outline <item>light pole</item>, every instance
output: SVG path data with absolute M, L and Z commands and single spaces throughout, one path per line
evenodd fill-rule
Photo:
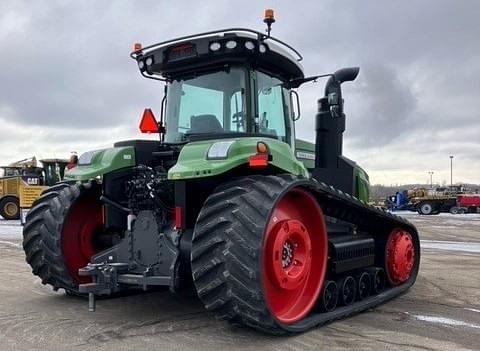
M 454 156 L 452 155 L 448 156 L 450 157 L 451 169 L 451 186 L 453 186 L 453 160 Z
M 428 174 L 430 175 L 430 179 L 431 189 L 433 189 L 433 176 L 434 172 L 433 171 L 429 171 Z

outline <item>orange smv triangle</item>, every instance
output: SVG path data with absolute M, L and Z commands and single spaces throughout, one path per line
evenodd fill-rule
M 141 132 L 144 133 L 157 133 L 159 132 L 158 123 L 154 116 L 154 115 L 151 109 L 147 108 L 146 110 L 145 108 L 139 127 Z

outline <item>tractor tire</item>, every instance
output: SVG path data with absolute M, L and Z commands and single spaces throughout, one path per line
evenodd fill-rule
M 436 212 L 433 203 L 429 202 L 423 202 L 419 204 L 417 208 L 418 208 L 418 213 L 422 215 L 428 215 L 439 214 L 434 212 Z
M 6 220 L 16 220 L 20 219 L 20 209 L 19 200 L 17 197 L 13 196 L 6 196 L 0 200 L 0 216 L 1 216 Z
M 95 252 L 91 239 L 94 231 L 101 225 L 101 203 L 99 199 L 100 187 L 94 182 L 71 185 L 62 182 L 48 189 L 34 203 L 26 218 L 26 222 L 23 231 L 23 246 L 26 256 L 26 261 L 32 268 L 32 272 L 40 278 L 43 284 L 49 284 L 56 290 L 63 288 L 68 294 L 81 295 L 78 290 L 78 284 L 87 282 L 84 277 L 78 276 L 78 269 L 86 265 L 91 257 Z
M 219 186 L 207 199 L 197 219 L 193 235 L 191 256 L 192 274 L 197 293 L 207 309 L 213 311 L 218 317 L 237 325 L 246 325 L 271 334 L 284 334 L 289 333 L 285 327 L 299 324 L 315 306 L 325 278 L 328 246 L 324 216 L 316 200 L 306 189 L 296 185 L 297 178 L 290 176 L 248 176 Z

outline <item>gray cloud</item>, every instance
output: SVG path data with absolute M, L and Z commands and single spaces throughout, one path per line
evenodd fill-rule
M 416 123 L 413 115 L 417 102 L 408 82 L 402 81 L 394 69 L 384 65 L 362 65 L 362 75 L 352 89 L 351 99 L 355 99 L 356 110 L 350 109 L 349 133 L 354 139 L 356 146 L 386 145 L 395 142 L 405 134 L 409 132 Z M 359 119 L 358 116 L 366 116 Z
M 274 3 L 277 17 L 273 30 L 274 35 L 292 44 L 304 54 L 306 74 L 327 73 L 345 66 L 361 65 L 362 69 L 357 82 L 345 84 L 347 123 L 345 153 L 368 169 L 374 182 L 400 182 L 410 177 L 423 179 L 426 170 L 435 169 L 439 175 L 446 171 L 449 153 L 456 154 L 458 176 L 465 181 L 478 182 L 480 178 L 478 125 L 480 65 L 480 20 L 480 2 L 473 0 L 452 1 L 420 0 L 414 4 L 381 0 L 361 1 L 306 1 L 298 3 L 284 0 Z M 143 107 L 152 107 L 158 112 L 162 91 L 161 84 L 140 78 L 134 62 L 128 57 L 132 44 L 138 41 L 147 44 L 186 34 L 233 26 L 263 28 L 261 17 L 263 9 L 274 5 L 267 2 L 250 1 L 238 3 L 219 1 L 128 1 L 100 2 L 91 0 L 79 2 L 51 1 L 44 3 L 26 1 L 4 2 L 0 3 L 0 68 L 0 164 L 34 154 L 67 153 L 72 150 L 82 151 L 111 143 L 117 139 L 139 137 L 136 130 Z M 302 117 L 297 126 L 297 135 L 312 141 L 316 100 L 323 92 L 323 82 L 301 87 Z

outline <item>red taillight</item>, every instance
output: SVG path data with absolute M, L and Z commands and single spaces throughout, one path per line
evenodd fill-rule
M 182 229 L 182 224 L 183 220 L 182 215 L 182 208 L 177 206 L 176 208 L 175 206 L 175 226 L 177 230 L 178 230 Z
M 139 126 L 141 132 L 144 133 L 159 133 L 159 128 L 157 120 L 155 118 L 153 113 L 151 109 L 145 109 Z
M 268 166 L 269 156 L 268 154 L 258 154 L 250 156 L 249 161 L 249 166 L 252 168 L 263 168 Z

